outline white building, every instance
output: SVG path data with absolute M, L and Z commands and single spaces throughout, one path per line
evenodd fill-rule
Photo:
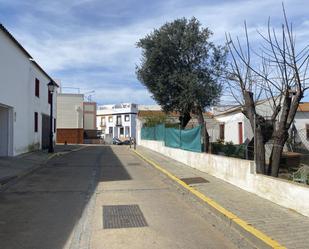
M 254 136 L 252 128 L 249 120 L 245 116 L 242 112 L 242 106 L 234 106 L 232 107 L 228 107 L 224 109 L 214 107 L 214 111 L 213 109 L 215 119 L 219 122 L 219 130 L 218 139 L 224 140 L 226 142 L 232 142 L 235 144 L 240 144 L 247 140 L 251 140 Z M 300 103 L 291 128 L 295 129 L 298 141 L 302 143 L 309 150 L 309 103 L 305 103 Z M 272 103 L 268 100 L 262 100 L 256 105 L 257 112 L 261 115 L 266 118 L 270 118 L 273 111 Z M 280 117 L 280 114 L 277 116 Z
M 65 142 L 74 144 L 83 143 L 83 121 L 84 123 L 83 116 L 83 110 L 84 104 L 83 106 L 84 94 L 74 94 L 58 93 L 57 96 L 57 143 L 65 143 Z
M 299 104 L 296 115 L 295 116 L 293 124 L 293 129 L 294 127 L 296 131 L 294 135 L 295 135 L 295 141 L 293 142 L 303 145 L 305 149 L 309 150 L 309 102 L 305 102 Z
M 50 105 L 51 95 L 49 94 L 47 85 L 52 79 L 33 59 L 32 57 L 12 35 L 7 30 L 4 26 L 0 24 L 0 118 L 0 156 L 12 156 L 33 150 L 47 147 L 49 140 L 49 125 Z M 56 113 L 56 98 L 54 93 L 53 99 L 54 107 L 54 116 Z M 52 131 L 54 129 L 56 120 L 54 119 Z
M 219 132 L 215 135 L 218 136 L 213 140 L 215 141 L 219 139 L 226 142 L 232 142 L 235 144 L 241 144 L 247 140 L 251 140 L 253 136 L 253 132 L 249 121 L 242 112 L 240 106 L 235 107 L 230 107 L 225 110 L 215 111 L 215 119 L 217 120 L 219 128 Z
M 130 103 L 122 103 L 124 104 L 108 105 L 102 105 L 97 107 L 97 129 L 102 131 L 103 137 L 116 137 L 121 139 L 125 139 L 131 137 L 136 137 L 136 117 L 138 109 L 136 104 Z

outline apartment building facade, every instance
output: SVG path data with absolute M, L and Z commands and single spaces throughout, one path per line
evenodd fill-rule
M 62 143 L 79 144 L 83 143 L 83 139 L 84 127 L 83 125 L 84 121 L 84 104 L 83 106 L 84 94 L 58 93 L 57 96 L 57 110 L 58 108 L 57 117 L 57 143 Z
M 42 68 L 3 25 L 0 24 L 0 118 L 0 156 L 13 156 L 30 151 L 38 149 L 43 149 L 48 148 L 50 128 L 55 133 L 56 113 L 56 94 L 51 95 L 46 84 L 53 80 Z M 50 127 L 50 104 L 53 95 L 53 127 Z
M 101 130 L 103 138 L 109 137 L 114 138 L 114 137 L 125 140 L 131 137 L 135 138 L 136 134 L 136 118 L 138 110 L 138 106 L 133 103 L 121 103 L 123 104 L 107 105 L 101 105 L 97 107 L 97 130 Z

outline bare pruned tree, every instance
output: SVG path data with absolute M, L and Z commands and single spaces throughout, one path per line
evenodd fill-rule
M 309 45 L 299 50 L 296 47 L 296 39 L 293 30 L 293 26 L 288 21 L 284 5 L 282 5 L 284 19 L 280 31 L 273 29 L 268 19 L 268 29 L 266 34 L 258 33 L 262 40 L 261 46 L 258 51 L 252 48 L 249 41 L 248 30 L 245 22 L 245 41 L 242 45 L 238 37 L 233 40 L 230 34 L 226 34 L 231 60 L 227 74 L 228 76 L 228 88 L 233 96 L 243 107 L 243 113 L 249 120 L 253 131 L 255 131 L 255 153 L 257 172 L 274 176 L 278 176 L 281 156 L 285 144 L 288 138 L 290 128 L 296 114 L 299 103 L 303 97 L 305 92 L 308 88 L 307 81 L 308 83 Z M 265 145 L 268 141 L 272 142 L 272 148 L 268 164 L 265 163 Z M 259 110 L 259 104 L 266 102 L 270 107 L 266 114 Z

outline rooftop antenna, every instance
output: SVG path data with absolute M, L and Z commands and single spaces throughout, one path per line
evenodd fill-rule
M 84 93 L 85 99 L 89 102 L 93 101 L 92 100 L 92 96 L 94 95 L 95 91 L 96 90 L 91 90 L 93 91 L 86 92 Z

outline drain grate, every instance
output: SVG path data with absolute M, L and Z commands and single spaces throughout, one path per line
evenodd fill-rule
M 192 177 L 190 178 L 183 178 L 179 179 L 181 180 L 187 184 L 189 185 L 192 184 L 207 183 L 209 183 L 209 181 L 201 177 Z
M 63 166 L 67 166 L 68 164 L 69 163 L 60 162 L 56 162 L 51 165 L 53 166 L 59 167 Z
M 104 206 L 103 207 L 103 228 L 106 229 L 122 228 L 139 227 L 143 227 L 148 226 L 148 225 L 143 214 L 138 205 L 106 205 Z
M 140 166 L 142 164 L 138 163 L 129 163 L 126 165 L 131 166 Z

